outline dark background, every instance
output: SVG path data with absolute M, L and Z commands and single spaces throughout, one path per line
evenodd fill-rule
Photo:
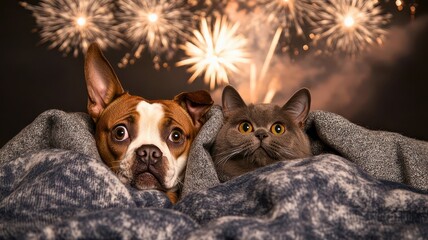
M 81 111 L 86 112 L 86 89 L 83 71 L 83 59 L 81 55 L 77 58 L 70 56 L 66 57 L 55 49 L 51 50 L 47 49 L 46 44 L 39 44 L 40 38 L 37 33 L 32 32 L 36 24 L 31 12 L 19 6 L 18 1 L 2 0 L 0 4 L 1 34 L 0 41 L 1 51 L 0 120 L 0 148 L 9 140 L 44 111 L 55 108 L 70 112 Z M 418 32 L 409 44 L 407 53 L 402 55 L 391 64 L 385 65 L 379 64 L 373 68 L 378 72 L 384 73 L 383 77 L 389 80 L 370 86 L 375 94 L 359 108 L 357 113 L 348 114 L 346 108 L 338 108 L 335 112 L 346 117 L 353 122 L 371 129 L 393 131 L 415 138 L 428 141 L 428 103 L 427 99 L 428 83 L 428 29 Z M 166 98 L 171 98 L 180 92 L 201 89 L 209 89 L 199 78 L 192 84 L 187 83 L 190 74 L 186 73 L 185 68 L 178 68 L 155 70 L 149 55 L 145 54 L 137 64 L 121 69 L 113 65 L 116 72 L 122 82 L 124 88 L 132 93 L 149 99 Z M 104 53 L 111 63 L 118 63 L 125 52 L 120 49 L 113 50 Z M 425 1 L 420 1 L 417 8 L 416 20 L 427 17 L 427 9 Z M 318 109 L 331 110 L 327 107 Z

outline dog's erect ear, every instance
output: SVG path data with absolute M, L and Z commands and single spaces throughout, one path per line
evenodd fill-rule
M 203 90 L 192 92 L 187 92 L 181 93 L 174 97 L 174 102 L 175 101 L 182 107 L 186 110 L 192 119 L 194 125 L 198 128 L 200 128 L 206 120 L 204 117 L 203 117 L 213 104 L 214 103 L 209 93 Z
M 305 88 L 302 88 L 293 95 L 285 104 L 282 108 L 285 111 L 292 117 L 299 126 L 299 127 L 303 127 L 309 113 L 310 109 L 311 98 L 309 90 Z
M 246 107 L 246 105 L 245 103 L 238 92 L 231 86 L 227 86 L 223 89 L 222 98 L 222 105 L 223 111 L 225 111 L 226 112 L 234 109 Z
M 118 79 L 111 66 L 102 53 L 98 44 L 94 43 L 90 45 L 87 51 L 85 59 L 85 76 L 88 94 L 88 103 L 87 108 L 90 115 L 96 122 L 104 108 L 116 98 L 124 93 L 124 91 Z

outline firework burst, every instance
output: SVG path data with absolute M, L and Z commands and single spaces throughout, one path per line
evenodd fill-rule
M 146 47 L 154 57 L 154 63 L 158 62 L 163 56 L 166 60 L 170 60 L 178 48 L 178 41 L 186 37 L 187 32 L 191 27 L 191 12 L 187 9 L 184 1 L 154 0 L 123 0 L 118 2 L 120 11 L 117 15 L 121 22 L 120 26 L 129 40 L 134 44 L 134 51 L 133 58 L 139 58 L 142 52 Z M 122 64 L 126 65 L 130 57 L 129 53 L 122 61 Z
M 313 20 L 313 30 L 315 41 L 324 40 L 326 45 L 329 49 L 336 50 L 347 54 L 354 55 L 367 49 L 367 47 L 376 43 L 381 44 L 383 38 L 387 32 L 384 28 L 389 22 L 391 15 L 383 13 L 379 5 L 379 1 L 371 0 L 333 0 L 327 1 L 319 0 L 314 2 L 315 13 L 310 16 Z
M 37 24 L 40 28 L 39 32 L 43 43 L 50 42 L 49 48 L 56 48 L 68 55 L 71 51 L 76 58 L 81 50 L 84 54 L 92 42 L 97 42 L 101 48 L 112 47 L 123 42 L 120 39 L 120 33 L 115 21 L 112 9 L 113 7 L 113 0 L 41 0 L 39 5 L 31 5 L 25 2 L 20 3 L 23 7 L 31 11 L 36 20 Z
M 276 28 L 280 27 L 284 29 L 284 34 L 288 39 L 290 36 L 290 30 L 294 29 L 297 35 L 303 35 L 303 31 L 301 25 L 303 22 L 303 18 L 305 11 L 306 6 L 307 7 L 311 5 L 306 2 L 308 1 L 300 0 L 258 0 L 257 3 L 261 8 L 267 18 L 267 22 L 272 23 Z
M 304 20 L 310 21 L 311 19 L 305 17 L 312 12 L 312 1 L 308 0 L 254 0 L 250 1 L 244 0 L 238 0 L 241 5 L 248 9 L 254 9 L 251 11 L 257 11 L 261 13 L 265 22 L 274 29 L 278 29 L 279 28 L 283 29 L 283 34 L 286 40 L 290 42 L 292 37 L 296 35 L 304 38 L 304 32 L 302 26 L 304 24 Z
M 201 20 L 200 30 L 193 30 L 194 36 L 187 42 L 182 47 L 188 58 L 178 62 L 177 66 L 193 65 L 187 70 L 193 73 L 188 82 L 193 82 L 196 78 L 204 72 L 204 82 L 210 85 L 210 89 L 214 89 L 216 84 L 219 85 L 229 82 L 228 74 L 239 72 L 237 64 L 248 62 L 248 54 L 245 49 L 246 44 L 246 40 L 243 36 L 235 34 L 240 24 L 236 23 L 232 25 L 227 22 L 225 17 L 221 18 L 217 18 L 212 29 L 210 24 L 204 17 Z

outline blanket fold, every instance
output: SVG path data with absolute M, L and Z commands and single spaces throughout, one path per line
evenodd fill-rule
M 73 150 L 96 158 L 101 159 L 98 153 L 93 135 L 94 129 L 93 122 L 87 113 L 67 113 L 60 110 L 53 109 L 48 110 L 41 114 L 30 124 L 22 130 L 13 138 L 0 149 L 0 163 L 13 159 L 28 152 L 32 152 L 44 149 L 60 149 Z
M 306 128 L 314 147 L 313 150 L 314 154 L 324 153 L 325 149 L 329 149 L 336 153 L 353 162 L 376 178 L 403 183 L 407 184 L 420 189 L 428 190 L 428 142 L 412 139 L 399 134 L 390 132 L 369 130 L 352 123 L 340 116 L 332 113 L 320 111 L 311 112 L 308 119 Z
M 58 110 L 50 110 L 42 114 L 0 149 L 0 238 L 41 238 L 45 239 L 68 238 L 104 239 L 109 238 L 216 239 L 235 238 L 239 239 L 294 238 L 365 238 L 416 239 L 428 236 L 428 196 L 427 169 L 428 147 L 427 142 L 411 139 L 395 133 L 369 130 L 351 123 L 342 117 L 331 113 L 318 111 L 311 113 L 306 126 L 315 156 L 309 158 L 278 162 L 224 183 L 220 184 L 210 156 L 210 149 L 223 120 L 220 107 L 214 106 L 208 114 L 208 121 L 202 128 L 191 148 L 181 199 L 173 206 L 164 194 L 158 191 L 142 191 L 123 185 L 101 160 L 98 154 L 93 136 L 93 122 L 86 113 L 68 113 Z
M 387 239 L 408 239 L 421 237 L 428 233 L 428 229 L 425 225 L 428 220 L 428 195 L 418 191 L 414 192 L 408 187 L 394 183 L 376 180 L 365 172 L 346 160 L 336 155 L 320 155 L 315 157 L 291 161 L 284 161 L 260 169 L 209 189 L 188 195 L 174 208 L 190 216 L 203 226 L 197 230 L 190 233 L 191 239 L 222 239 L 226 238 L 237 239 L 366 239 L 382 238 Z

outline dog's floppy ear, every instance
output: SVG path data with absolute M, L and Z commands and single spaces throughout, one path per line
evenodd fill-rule
M 87 106 L 88 112 L 94 121 L 97 121 L 101 113 L 105 108 L 109 104 L 116 98 L 124 93 L 124 91 L 118 79 L 111 66 L 102 53 L 98 44 L 92 43 L 87 51 L 85 59 L 85 68 L 84 68 L 88 94 L 88 104 Z
M 209 93 L 203 90 L 192 92 L 187 92 L 181 93 L 174 97 L 174 102 L 175 101 L 182 107 L 186 110 L 192 119 L 194 125 L 199 129 L 206 120 L 204 117 L 203 117 L 213 104 L 214 103 Z
M 282 108 L 285 111 L 290 115 L 292 116 L 295 121 L 299 126 L 299 127 L 303 127 L 309 113 L 310 109 L 311 99 L 310 92 L 307 88 L 302 88 L 293 95 L 285 104 Z

